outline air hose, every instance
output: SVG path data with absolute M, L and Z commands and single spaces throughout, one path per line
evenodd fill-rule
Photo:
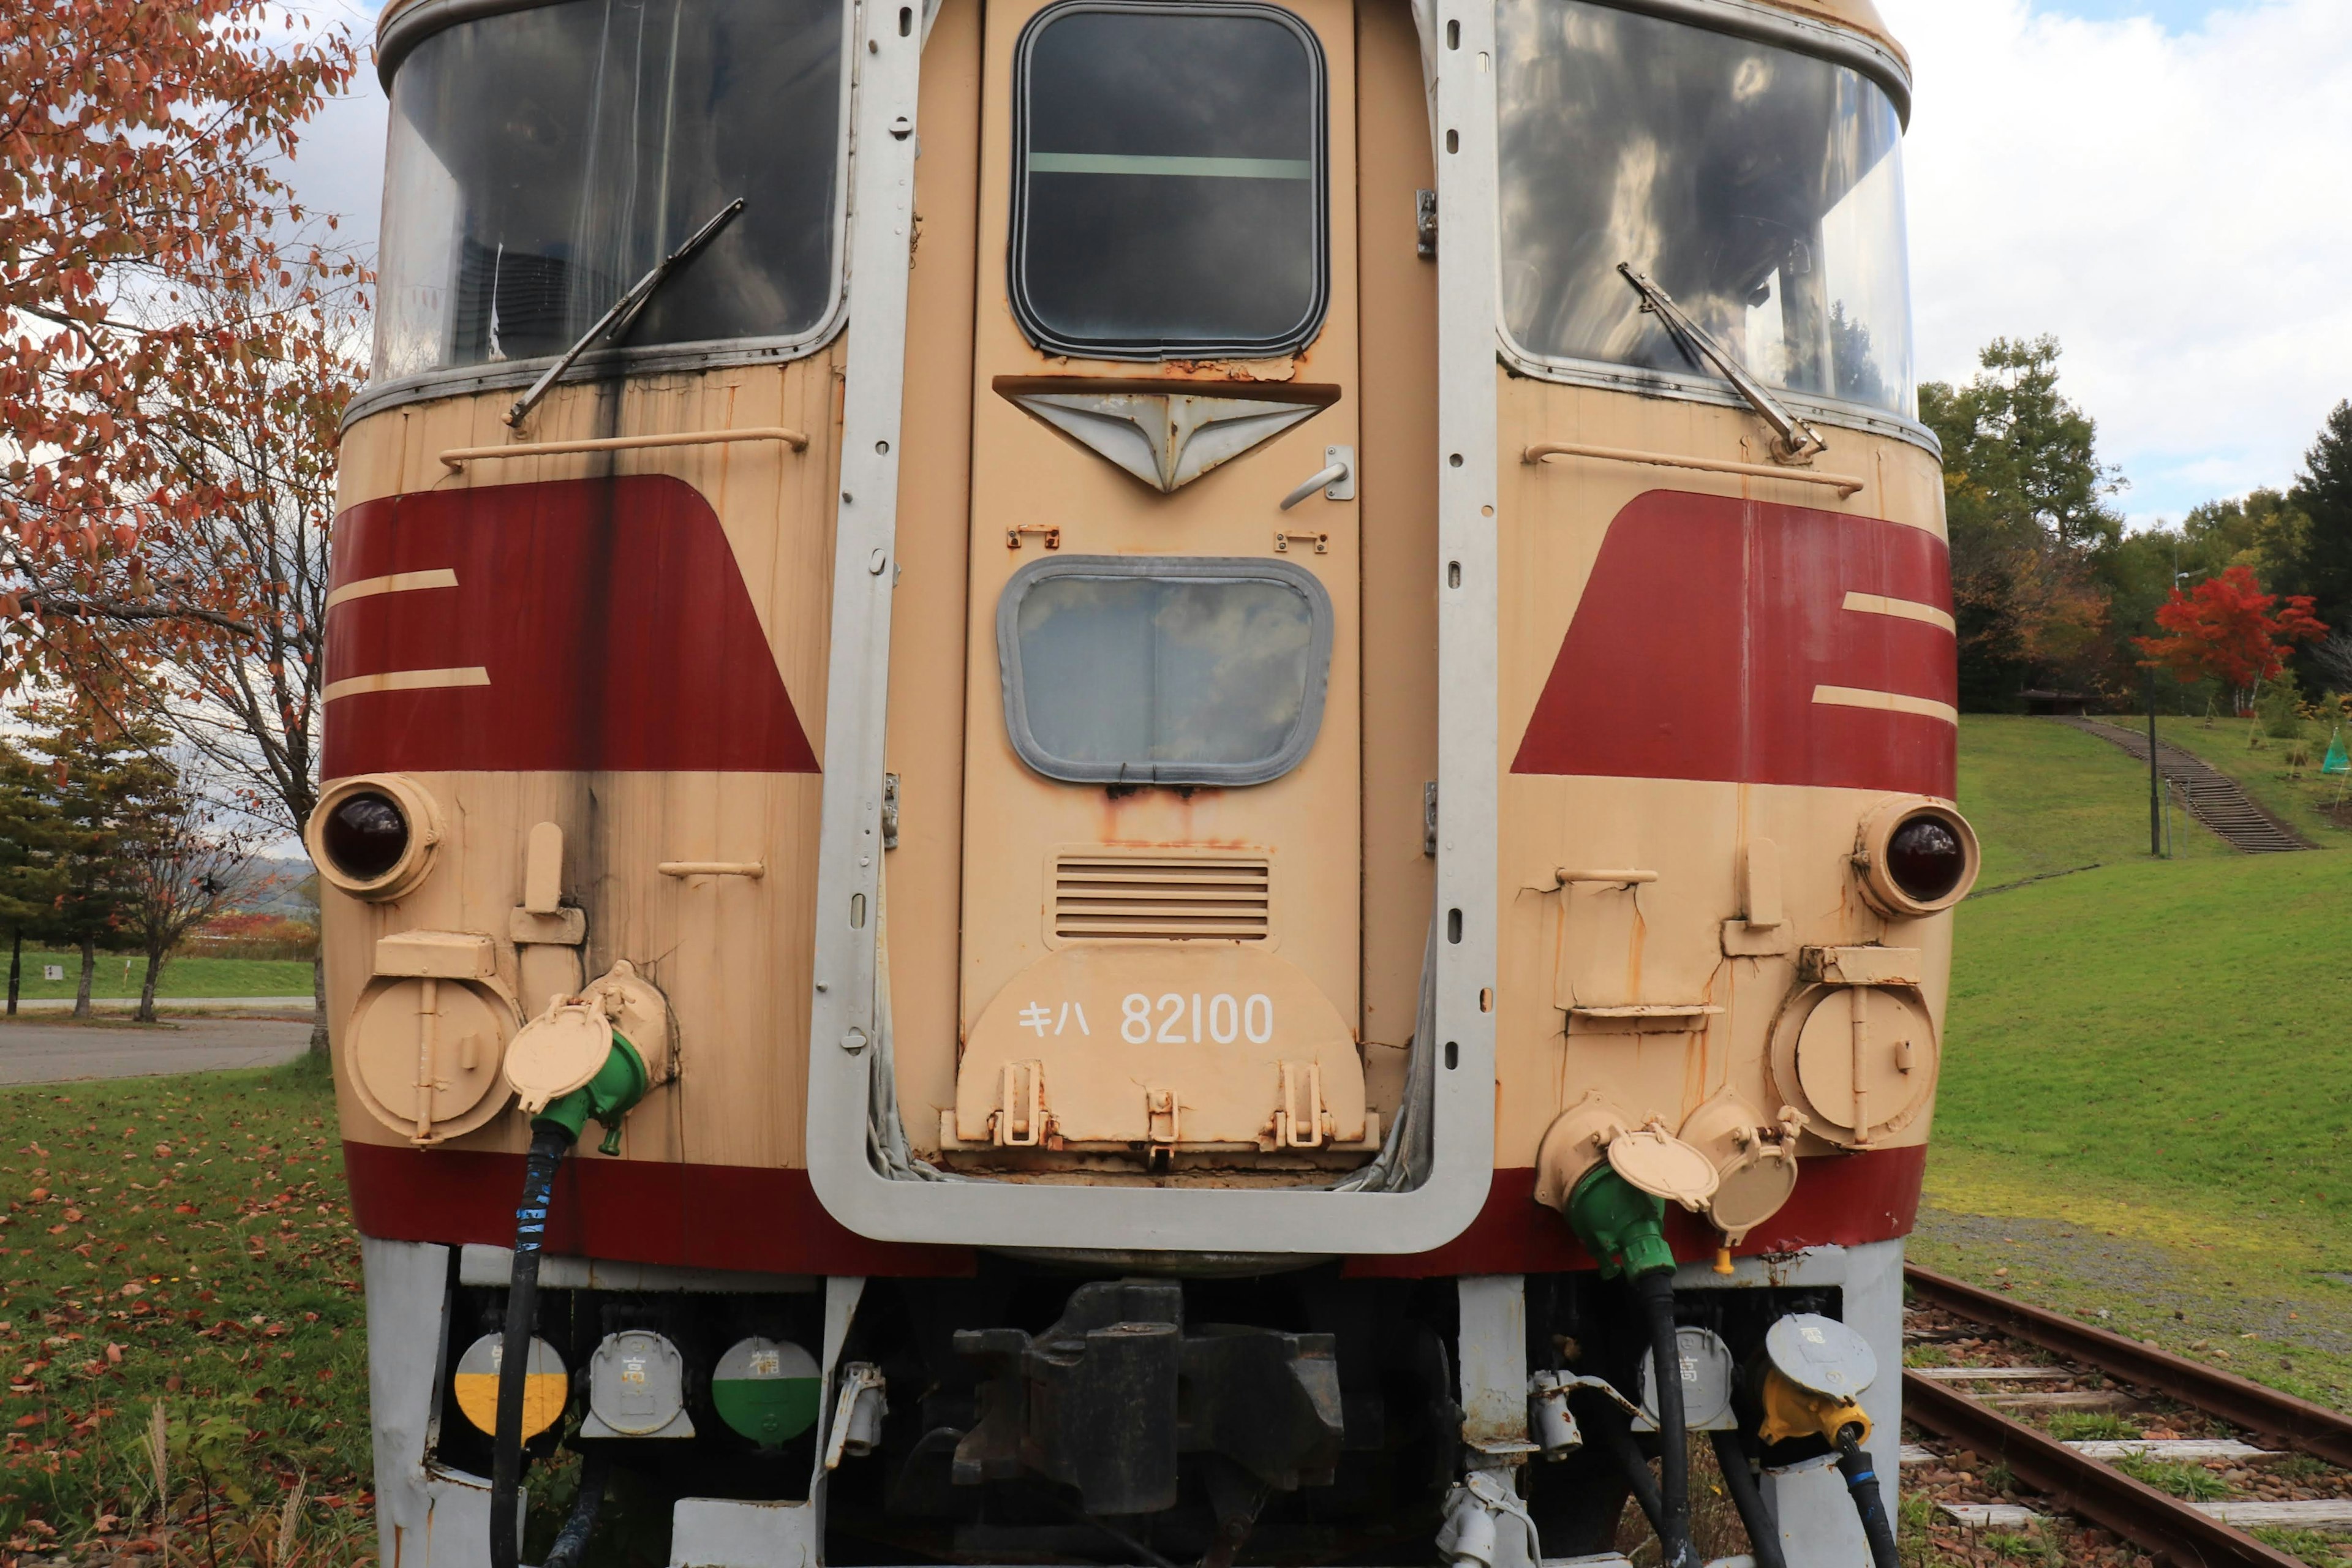
M 535 1121 L 517 1214 L 517 1229 L 503 1332 L 495 1424 L 489 1534 L 490 1568 L 517 1568 L 520 1552 L 516 1517 L 522 1467 L 523 1407 L 536 1315 L 536 1295 L 540 1261 L 553 1180 L 558 1165 L 573 1142 L 573 1132 L 551 1117 Z
M 1664 1506 L 1657 1482 L 1633 1436 L 1625 1417 L 1613 1407 L 1599 1407 L 1592 1422 L 1623 1474 L 1635 1502 L 1663 1541 L 1665 1531 Z
M 603 1501 L 608 1469 L 606 1458 L 600 1452 L 590 1454 L 583 1461 L 579 1486 L 573 1507 L 540 1568 L 575 1568 L 583 1554 Z
M 526 1159 L 501 1346 L 494 1431 L 489 1540 L 490 1568 L 517 1568 L 520 1552 L 517 1510 L 523 1460 L 523 1406 L 536 1319 L 536 1289 L 553 1180 L 561 1161 L 578 1141 L 592 1118 L 607 1129 L 603 1152 L 617 1154 L 623 1118 L 646 1094 L 651 1079 L 641 1055 L 622 1035 L 614 1032 L 604 1061 L 589 1082 L 549 1104 L 531 1121 L 532 1139 Z M 597 1470 L 594 1498 L 580 1528 L 583 1547 L 603 1490 L 601 1466 Z
M 1663 1515 L 1659 1531 L 1663 1560 L 1667 1568 L 1697 1568 L 1699 1559 L 1692 1543 L 1685 1416 L 1674 1303 L 1673 1276 L 1669 1270 L 1654 1270 L 1636 1275 L 1631 1284 L 1647 1320 L 1654 1363 Z
M 1885 1512 L 1883 1490 L 1876 1479 L 1873 1460 L 1862 1445 L 1863 1428 L 1850 1424 L 1838 1431 L 1835 1441 L 1839 1456 L 1839 1468 L 1854 1502 L 1870 1550 L 1874 1568 L 1901 1568 L 1895 1530 Z
M 1664 1200 L 1633 1186 L 1607 1163 L 1596 1164 L 1575 1184 L 1565 1210 L 1572 1229 L 1601 1265 L 1602 1278 L 1626 1277 L 1645 1321 L 1654 1364 L 1660 1457 L 1659 1507 L 1652 1517 L 1662 1548 L 1663 1568 L 1697 1568 L 1699 1559 L 1692 1544 L 1685 1410 L 1674 1303 L 1674 1256 L 1663 1235 Z
M 1762 1496 L 1756 1475 L 1736 1433 L 1720 1429 L 1710 1434 L 1720 1471 L 1751 1543 L 1751 1554 L 1757 1568 L 1787 1568 L 1778 1525 Z

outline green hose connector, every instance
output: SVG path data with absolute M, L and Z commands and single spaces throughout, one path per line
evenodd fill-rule
M 583 1135 L 586 1122 L 593 1118 L 606 1130 L 598 1152 L 607 1155 L 619 1154 L 623 1118 L 645 1097 L 650 1086 L 650 1073 L 635 1047 L 617 1031 L 612 1035 L 612 1047 L 605 1061 L 589 1083 L 551 1103 L 533 1121 L 534 1128 L 553 1127 L 564 1131 L 574 1143 Z
M 1588 1172 L 1573 1187 L 1566 1215 L 1576 1236 L 1600 1263 L 1602 1278 L 1613 1278 L 1622 1272 L 1633 1277 L 1675 1269 L 1675 1260 L 1663 1233 L 1664 1200 L 1637 1189 L 1604 1162 Z

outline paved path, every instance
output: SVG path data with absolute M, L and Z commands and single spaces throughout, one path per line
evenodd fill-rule
M 215 997 L 158 997 L 157 1007 L 166 1013 L 267 1011 L 311 1013 L 316 1004 L 310 995 L 281 996 Z M 19 1013 L 70 1013 L 74 1004 L 71 998 L 21 998 L 18 1004 Z M 128 1015 L 137 1005 L 135 997 L 94 996 L 92 1006 L 99 1012 Z
M 0 1025 L 0 1085 L 148 1076 L 278 1065 L 299 1057 L 308 1047 L 311 1026 L 305 1020 L 185 1020 L 157 1026 L 115 1026 L 26 1022 Z
M 2193 816 L 2235 847 L 2251 854 L 2315 849 L 2315 845 L 2252 800 L 2234 780 L 2186 750 L 2160 739 L 2158 744 L 2158 769 L 2168 786 L 2178 791 Z M 2118 746 L 2144 765 L 2147 762 L 2149 742 L 2146 731 L 2089 719 L 2069 717 L 2058 721 Z

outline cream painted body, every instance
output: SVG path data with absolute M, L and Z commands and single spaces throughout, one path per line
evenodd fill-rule
M 1012 1061 L 1025 976 L 1076 947 L 1053 937 L 1054 857 L 1076 847 L 1259 855 L 1269 863 L 1271 930 L 1248 961 L 1280 963 L 1303 1011 L 1327 1010 L 1310 1050 L 1332 1121 L 1321 1151 L 1266 1156 L 1269 1180 L 1323 1180 L 1394 1116 L 1431 914 L 1422 786 L 1436 774 L 1434 268 L 1412 254 L 1412 192 L 1431 184 L 1431 146 L 1419 114 L 1355 115 L 1358 101 L 1420 103 L 1419 47 L 1403 6 L 1300 4 L 1329 69 L 1332 293 L 1321 336 L 1294 358 L 1237 365 L 1055 360 L 1024 341 L 1003 298 L 1012 44 L 1035 4 L 1008 10 L 946 5 L 923 58 L 925 154 L 918 168 L 888 751 L 901 807 L 884 913 L 901 1105 L 917 1152 L 1094 1178 L 1150 1172 L 1152 1090 L 1215 1110 L 1214 1167 L 1156 1173 L 1160 1182 L 1229 1182 L 1248 1167 L 1279 1102 L 1281 1053 L 1244 1060 L 1167 1051 L 1180 1069 L 1102 1074 L 1093 1136 L 1055 1150 L 982 1150 Z M 1745 411 L 1532 381 L 1499 370 L 1500 758 L 1496 1166 L 1531 1167 L 1547 1127 L 1591 1091 L 1672 1129 L 1727 1089 L 1769 1118 L 1793 1098 L 1770 1058 L 1804 948 L 1879 943 L 1918 950 L 1917 994 L 1938 1030 L 1948 985 L 1950 915 L 1890 921 L 1864 902 L 1849 860 L 1857 822 L 1887 797 L 1868 792 L 1667 780 L 1518 775 L 1507 771 L 1611 521 L 1633 498 L 1659 487 L 1821 508 L 1942 532 L 1942 491 L 1934 458 L 1904 441 L 1833 427 L 1820 468 L 1863 478 L 1858 492 L 1580 458 L 1523 464 L 1525 447 L 1549 440 L 1750 463 L 1764 460 L 1763 427 Z M 488 933 L 518 1022 L 562 980 L 629 960 L 664 991 L 675 1016 L 678 1075 L 630 1120 L 624 1158 L 772 1167 L 802 1166 L 820 774 L 468 773 L 417 775 L 444 812 L 446 839 L 425 882 L 388 903 L 326 894 L 330 1011 L 340 1037 L 373 972 L 376 939 L 413 930 Z M 1020 763 L 1004 734 L 993 607 L 1011 574 L 1046 553 L 1030 523 L 1058 527 L 1063 553 L 1260 556 L 1312 571 L 1331 593 L 1337 632 L 1320 737 L 1302 766 L 1265 786 L 1126 794 L 1045 781 Z M 503 444 L 504 391 L 412 404 L 363 416 L 345 434 L 341 505 L 411 492 L 615 474 L 675 475 L 716 510 L 803 726 L 822 745 L 843 341 L 800 361 L 557 387 L 530 420 L 533 441 L 783 426 L 810 438 L 471 461 L 452 473 L 441 452 Z M 1160 494 L 1022 410 L 997 385 L 1048 379 L 1328 397 L 1309 417 L 1171 494 Z M 534 826 L 564 829 L 562 897 L 591 911 L 577 962 L 510 941 Z M 1778 847 L 1785 940 L 1777 951 L 1727 957 L 1724 926 L 1746 913 L 1745 849 L 1766 838 Z M 1182 951 L 1150 956 L 1156 1053 L 1161 995 L 1256 994 L 1214 980 L 1234 952 L 1197 944 L 1200 985 L 1181 982 Z M 1357 500 L 1276 506 L 1337 445 L 1357 449 Z M 345 1075 L 345 1136 L 401 1143 Z M 454 1145 L 517 1150 L 527 1139 L 520 1116 L 496 1113 Z M 1924 1142 L 1932 1097 L 1921 1097 L 1870 1146 Z M 1559 870 L 1640 868 L 1654 882 L 1556 884 Z M 675 862 L 759 865 L 762 876 L 662 875 Z M 968 1055 L 992 1010 L 1007 1021 Z
M 1605 1094 L 1636 1127 L 1654 1117 L 1677 1130 L 1706 1100 L 1729 1088 L 1770 1121 L 1792 1095 L 1769 1069 L 1772 1032 L 1798 991 L 1802 949 L 1878 944 L 1919 950 L 1918 990 L 1938 1030 L 1948 991 L 1951 915 L 1891 921 L 1866 904 L 1852 858 L 1861 821 L 1891 796 L 1880 792 L 1686 780 L 1519 774 L 1509 771 L 1612 520 L 1637 497 L 1658 489 L 1752 499 L 1890 521 L 1944 535 L 1940 468 L 1927 451 L 1900 440 L 1834 428 L 1816 468 L 1864 478 L 1864 488 L 1844 500 L 1828 488 L 1586 458 L 1523 462 L 1525 448 L 1547 441 L 1648 450 L 1736 463 L 1767 461 L 1764 426 L 1746 412 L 1547 384 L 1499 372 L 1502 582 L 1502 789 L 1498 983 L 1496 1166 L 1528 1167 L 1552 1119 L 1591 1092 Z M 1729 955 L 1724 926 L 1746 915 L 1745 851 L 1759 839 L 1776 849 L 1782 919 L 1774 953 Z M 1925 1142 L 1930 1123 L 1931 1081 L 1900 1125 L 1884 1130 L 1874 1148 Z M 1636 869 L 1656 873 L 1644 883 L 1557 882 L 1560 869 Z M 1637 1006 L 1720 1009 L 1647 1021 L 1599 1011 Z M 1802 1152 L 1829 1152 L 1821 1138 L 1806 1138 Z

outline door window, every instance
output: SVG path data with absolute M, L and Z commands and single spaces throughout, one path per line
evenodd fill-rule
M 1049 352 L 1115 358 L 1277 355 L 1304 345 L 1318 330 L 1328 297 L 1324 62 L 1315 37 L 1292 15 L 1271 5 L 1136 4 L 1129 0 L 1072 0 L 1042 12 L 1024 30 L 1016 53 L 1014 186 L 1010 289 L 1016 313 L 1030 339 Z

